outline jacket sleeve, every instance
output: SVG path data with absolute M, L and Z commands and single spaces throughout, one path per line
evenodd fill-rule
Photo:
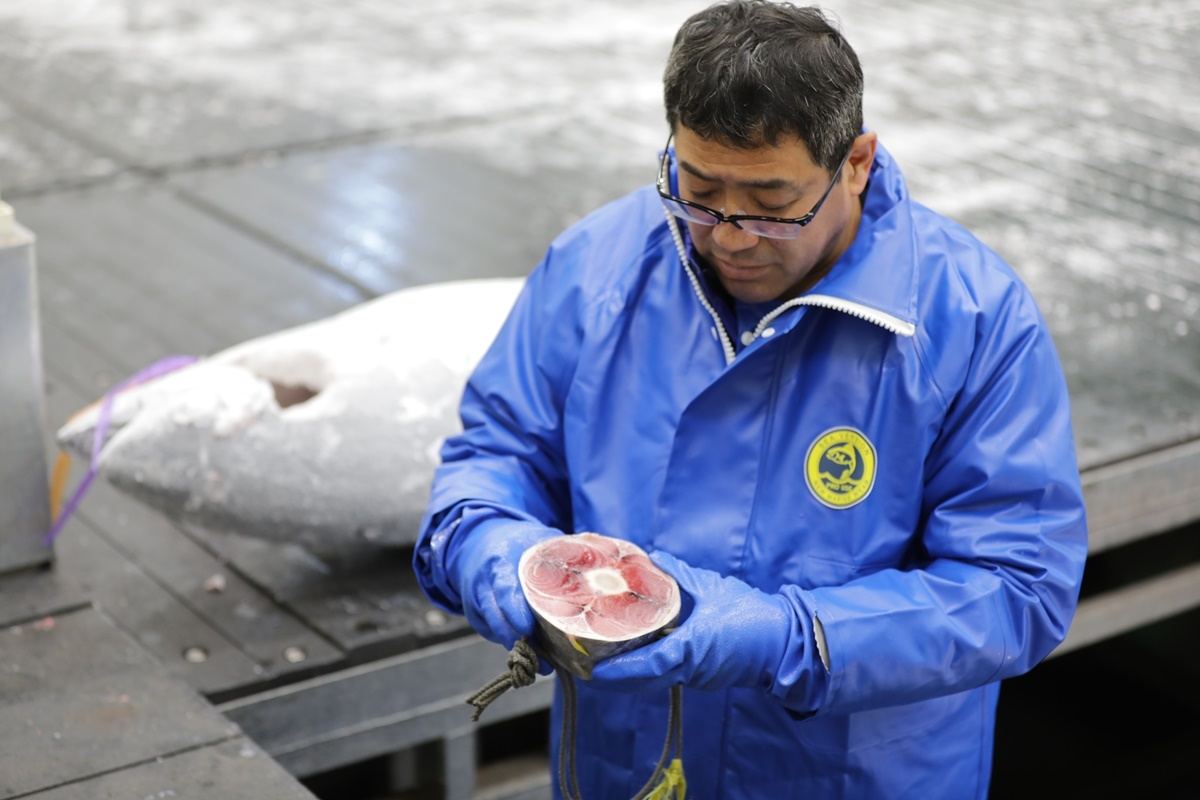
M 441 463 L 434 476 L 430 500 L 414 550 L 413 565 L 419 584 L 431 602 L 453 613 L 462 613 L 461 600 L 446 570 L 454 547 L 483 527 L 505 520 L 526 520 L 564 529 L 570 527 L 570 501 L 563 450 L 562 411 L 566 389 L 573 374 L 581 332 L 568 273 L 571 257 L 553 247 L 527 281 L 504 325 L 467 383 L 460 407 L 463 433 L 447 438 L 441 450 Z
M 908 703 L 963 691 L 1030 670 L 1064 639 L 1075 609 L 1087 548 L 1085 515 L 1074 448 L 1067 388 L 1053 344 L 1030 295 L 1022 288 L 1007 299 L 1006 310 L 976 330 L 975 348 L 962 385 L 949 402 L 941 431 L 926 458 L 922 512 L 913 569 L 887 569 L 841 585 L 804 591 L 792 586 L 784 590 L 798 615 L 813 615 L 823 627 L 830 663 L 823 699 L 807 696 L 796 710 L 839 713 Z M 788 667 L 786 662 L 775 692 L 789 707 Z

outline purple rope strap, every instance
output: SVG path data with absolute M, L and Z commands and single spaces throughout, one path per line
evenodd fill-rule
M 45 546 L 51 546 L 68 520 L 78 508 L 98 471 L 100 454 L 110 423 L 113 404 L 120 393 L 135 386 L 163 376 L 198 361 L 196 356 L 172 356 L 163 359 L 147 367 L 110 389 L 103 397 L 93 433 L 93 440 L 88 470 L 43 539 Z

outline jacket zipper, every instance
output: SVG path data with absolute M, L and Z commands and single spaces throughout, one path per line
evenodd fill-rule
M 790 308 L 804 305 L 825 308 L 840 311 L 870 322 L 895 334 L 910 337 L 915 335 L 915 325 L 906 321 L 864 305 L 828 295 L 812 294 L 787 301 L 763 317 L 753 331 L 753 335 L 756 339 L 771 321 Z
M 700 302 L 712 319 L 718 332 L 725 360 L 727 366 L 733 363 L 735 359 L 735 354 L 731 340 L 719 316 L 705 295 L 691 263 L 687 256 L 683 241 L 673 215 L 664 208 L 664 212 L 675 244 L 686 272 L 693 288 Z

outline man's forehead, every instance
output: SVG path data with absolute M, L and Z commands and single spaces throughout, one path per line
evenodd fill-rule
M 782 177 L 764 178 L 735 178 L 730 180 L 728 176 L 718 173 L 712 174 L 693 164 L 681 158 L 678 163 L 681 169 L 697 177 L 707 181 L 727 183 L 748 188 L 754 188 L 767 190 L 790 189 L 801 189 L 801 184 L 794 180 Z
M 814 163 L 805 144 L 796 137 L 782 137 L 775 143 L 749 147 L 740 147 L 701 136 L 683 126 L 678 126 L 675 135 L 675 150 L 680 169 L 702 179 L 759 189 L 801 188 L 824 174 L 823 170 Z

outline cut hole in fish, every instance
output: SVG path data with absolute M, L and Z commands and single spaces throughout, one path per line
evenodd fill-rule
M 281 409 L 299 405 L 306 402 L 319 394 L 319 390 L 300 384 L 288 384 L 270 381 L 276 402 Z

